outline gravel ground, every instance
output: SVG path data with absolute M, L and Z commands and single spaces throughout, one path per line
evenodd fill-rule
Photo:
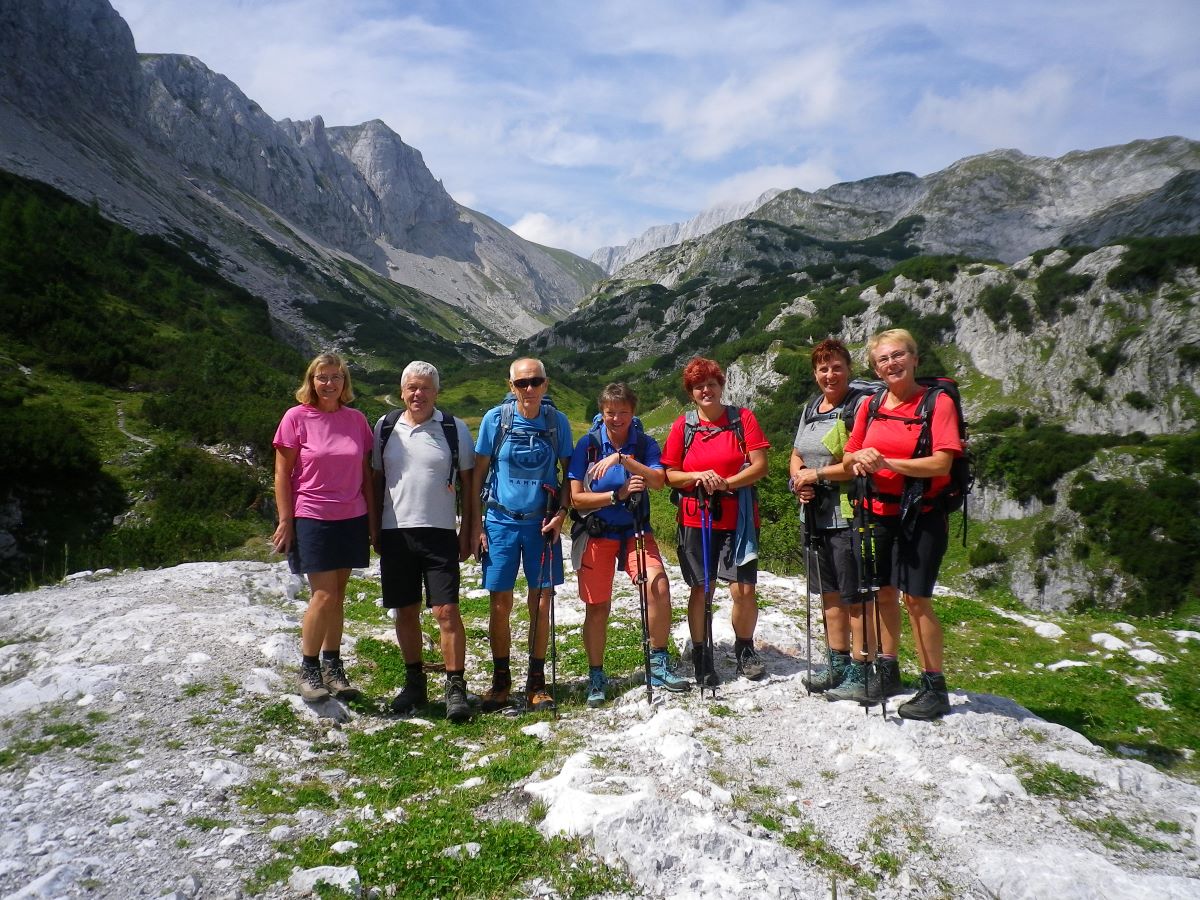
M 658 694 L 652 709 L 640 687 L 604 709 L 575 711 L 530 725 L 531 733 L 571 732 L 585 748 L 492 805 L 489 815 L 515 815 L 537 798 L 547 809 L 541 828 L 583 835 L 604 859 L 627 870 L 646 897 L 826 897 L 836 881 L 839 896 L 928 897 L 1200 897 L 1200 790 L 1137 761 L 1112 758 L 1066 728 L 1042 721 L 1008 699 L 954 692 L 954 712 L 938 724 L 907 722 L 850 706 L 807 696 L 798 679 L 805 669 L 802 603 L 794 582 L 765 575 L 759 637 L 772 677 L 760 683 L 733 680 L 733 661 L 719 652 L 729 641 L 727 613 L 718 606 L 719 667 L 727 678 L 716 699 Z M 0 771 L 0 897 L 238 897 L 246 878 L 276 854 L 266 817 L 238 808 L 230 789 L 282 766 L 340 777 L 307 742 L 255 744 L 257 696 L 288 697 L 296 709 L 321 720 L 328 742 L 343 743 L 350 730 L 381 725 L 331 702 L 310 710 L 292 694 L 297 622 L 296 584 L 280 563 L 195 563 L 161 571 L 90 575 L 42 590 L 0 598 L 0 741 L 18 760 Z M 1013 762 L 1023 757 L 1085 775 L 1102 785 L 1092 798 L 1070 802 L 1027 794 Z M 1156 832 L 1157 850 L 1112 842 L 1072 824 L 1112 818 L 1144 833 L 1150 822 L 1177 822 L 1177 832 Z M 50 730 L 68 742 L 72 725 L 92 735 L 78 747 L 31 755 L 27 743 Z M 328 830 L 331 818 L 301 813 L 275 839 Z M 560 593 L 559 628 L 578 627 L 578 598 L 569 584 Z M 473 655 L 468 672 L 476 683 L 485 670 Z M 301 891 L 284 887 L 266 897 L 294 897 Z

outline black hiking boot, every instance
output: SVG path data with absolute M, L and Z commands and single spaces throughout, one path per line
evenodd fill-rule
M 424 705 L 428 702 L 427 689 L 427 677 L 423 671 L 407 677 L 405 686 L 399 694 L 391 702 L 391 710 L 398 715 L 410 715 L 420 706 Z
M 885 697 L 891 697 L 904 692 L 900 674 L 899 663 L 897 659 L 880 658 L 876 662 Z
M 944 675 L 931 675 L 923 672 L 920 691 L 910 700 L 899 706 L 898 711 L 901 718 L 926 721 L 938 719 L 948 713 L 951 709 Z
M 447 681 L 445 693 L 446 719 L 456 724 L 466 722 L 471 717 L 471 710 L 467 698 L 467 690 L 465 679 L 460 676 L 450 676 Z
M 706 647 L 693 645 L 692 654 L 692 660 L 697 684 L 701 685 L 706 688 L 716 688 L 721 682 L 716 670 L 712 651 Z
M 846 672 L 850 665 L 850 654 L 845 651 L 828 650 L 827 667 L 824 671 L 813 675 L 810 679 L 807 675 L 802 677 L 802 684 L 811 693 L 822 693 L 837 687 L 843 682 Z

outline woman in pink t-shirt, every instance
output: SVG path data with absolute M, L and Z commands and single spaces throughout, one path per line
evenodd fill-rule
M 373 434 L 364 414 L 346 405 L 354 398 L 350 375 L 343 360 L 336 354 L 321 354 L 311 362 L 295 395 L 300 404 L 286 411 L 272 441 L 276 449 L 275 494 L 279 523 L 271 540 L 277 552 L 286 553 L 293 573 L 307 575 L 312 595 L 302 623 L 301 697 L 309 701 L 324 700 L 332 694 L 343 701 L 355 698 L 360 693 L 349 685 L 340 656 L 345 592 L 351 569 L 368 566 L 371 545 L 377 542 L 378 526 L 370 464 Z
M 933 588 L 948 542 L 948 518 L 934 498 L 946 487 L 954 458 L 963 451 L 953 400 L 945 392 L 935 397 L 931 418 L 931 443 L 929 456 L 914 457 L 923 420 L 918 413 L 927 388 L 915 379 L 919 360 L 915 339 L 904 329 L 891 329 L 872 336 L 867 345 L 868 360 L 887 389 L 874 417 L 870 415 L 870 403 L 861 403 L 842 461 L 845 472 L 870 478 L 870 531 L 878 589 L 876 600 L 881 624 L 879 659 L 881 673 L 894 672 L 895 684 L 873 683 L 865 671 L 866 661 L 855 659 L 840 689 L 826 693 L 827 699 L 856 699 L 860 702 L 879 702 L 880 696 L 899 691 L 898 668 L 895 664 L 900 632 L 899 596 L 903 595 L 923 671 L 920 689 L 912 699 L 898 707 L 900 717 L 927 720 L 939 718 L 951 710 L 943 668 L 943 632 L 932 603 Z M 901 497 L 910 478 L 924 481 L 920 512 L 913 528 L 906 529 L 901 519 Z M 866 635 L 862 655 L 870 657 L 875 641 L 871 605 L 867 602 L 851 608 L 851 615 L 867 619 L 855 633 Z

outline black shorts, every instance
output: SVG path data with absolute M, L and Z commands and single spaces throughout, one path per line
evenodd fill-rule
M 757 559 L 735 568 L 734 561 L 735 530 L 710 530 L 708 571 L 710 587 L 717 580 L 753 585 L 757 583 Z M 685 582 L 690 587 L 703 586 L 705 573 L 702 529 L 697 527 L 677 525 L 677 549 L 680 565 Z
M 899 517 L 872 516 L 872 529 L 875 563 L 875 587 L 892 586 L 909 595 L 916 597 L 931 597 L 942 561 L 948 546 L 948 518 L 944 513 L 933 510 L 919 516 L 912 538 L 905 537 Z M 860 538 L 855 530 L 855 550 L 859 550 Z
M 293 574 L 306 574 L 365 567 L 370 563 L 370 542 L 367 515 L 343 520 L 326 520 L 298 517 L 294 520 L 295 537 L 288 555 L 289 567 Z
M 420 603 L 423 586 L 428 607 L 459 602 L 459 538 L 454 530 L 425 527 L 382 530 L 380 534 L 380 570 L 383 604 L 385 608 L 399 608 Z
M 818 530 L 817 546 L 811 548 L 805 547 L 805 561 L 807 576 L 807 589 L 810 594 L 817 592 L 817 573 L 820 572 L 820 594 L 838 593 L 843 602 L 854 602 L 859 592 L 859 566 L 851 533 L 852 528 Z

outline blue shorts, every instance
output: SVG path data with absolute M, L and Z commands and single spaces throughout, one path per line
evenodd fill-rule
M 527 524 L 500 523 L 485 521 L 484 525 L 489 550 L 482 557 L 483 587 L 490 592 L 505 592 L 513 590 L 520 565 L 530 587 L 548 587 L 565 582 L 561 541 L 554 542 L 550 561 L 544 558 L 545 539 L 541 533 L 541 521 L 532 521 Z M 550 580 L 546 577 L 549 568 Z

